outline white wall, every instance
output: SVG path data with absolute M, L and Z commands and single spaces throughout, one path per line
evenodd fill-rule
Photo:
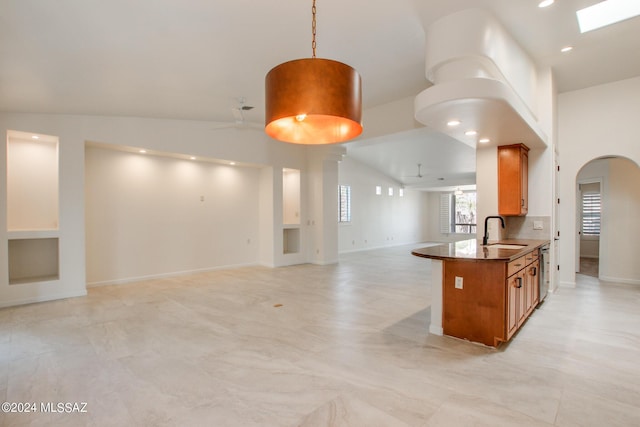
M 283 167 L 304 170 L 307 162 L 307 147 L 273 141 L 259 131 L 233 129 L 214 130 L 215 124 L 208 122 L 117 117 L 0 113 L 0 133 L 6 134 L 7 130 L 24 131 L 59 137 L 59 230 L 54 237 L 59 237 L 59 281 L 13 285 L 8 285 L 8 266 L 6 262 L 0 263 L 0 306 L 12 305 L 82 295 L 86 294 L 85 231 L 85 143 L 89 141 L 116 147 L 142 147 L 151 152 L 178 153 L 211 159 L 230 160 L 243 164 L 281 171 Z M 275 265 L 278 261 L 275 247 L 279 242 L 282 253 L 282 180 L 274 178 L 271 172 L 271 182 L 264 184 L 262 178 L 254 183 L 261 195 L 257 198 L 256 211 L 266 212 L 271 222 L 260 221 L 260 264 Z M 6 201 L 6 150 L 0 150 L 0 200 Z M 0 260 L 6 260 L 9 235 L 5 227 L 0 227 Z M 141 269 L 134 274 L 157 274 L 167 269 L 158 269 L 154 271 Z M 0 209 L 0 223 L 7 224 L 6 209 Z M 262 248 L 262 244 L 271 244 L 270 248 Z M 235 241 L 226 242 L 233 247 Z M 240 241 L 246 244 L 247 236 Z M 268 204 L 264 201 L 272 195 Z M 260 173 L 261 178 L 269 175 Z M 270 193 L 262 196 L 262 191 Z M 157 229 L 159 236 L 163 230 Z M 280 241 L 275 241 L 279 233 Z M 228 262 L 236 262 L 235 258 Z
M 627 159 L 610 159 L 609 180 L 603 200 L 604 211 L 603 222 L 603 230 L 601 238 L 601 258 L 600 279 L 609 281 L 631 283 L 640 285 L 640 264 L 637 259 L 640 254 L 640 224 L 638 220 L 640 209 L 640 167 Z
M 477 237 L 481 239 L 485 232 L 484 227 L 484 221 L 487 216 L 494 215 L 498 215 L 498 174 L 497 147 L 479 147 L 476 151 L 476 162 L 477 214 Z M 504 234 L 497 221 L 489 221 L 488 227 L 489 229 L 488 235 L 490 240 L 497 240 L 503 238 Z
M 559 207 L 560 251 L 559 255 L 560 273 L 560 285 L 575 286 L 576 256 L 576 179 L 581 168 L 591 160 L 605 156 L 623 156 L 640 165 L 640 137 L 637 131 L 637 122 L 640 115 L 640 77 L 561 94 L 558 98 L 558 130 L 560 162 L 559 183 L 559 195 L 561 202 Z M 635 234 L 626 231 L 623 236 L 613 235 L 608 247 L 617 249 L 622 253 L 635 254 L 635 259 L 625 269 L 623 264 L 617 262 L 604 269 L 619 279 L 640 283 L 640 274 L 637 261 L 638 249 L 635 243 L 640 237 L 636 230 Z M 630 181 L 631 176 L 617 176 L 616 179 L 627 183 L 631 187 L 638 187 L 639 181 Z M 626 169 L 620 173 L 627 174 L 631 173 Z
M 353 251 L 412 243 L 424 241 L 427 236 L 423 226 L 427 213 L 423 204 L 424 193 L 415 190 L 405 189 L 403 197 L 399 197 L 400 184 L 387 176 L 347 156 L 339 165 L 339 185 L 351 185 L 351 204 L 352 220 L 350 224 L 339 224 L 339 252 L 343 253 Z M 382 187 L 382 195 L 376 195 L 374 189 L 378 185 Z M 388 195 L 389 186 L 393 188 L 393 196 Z M 339 214 L 336 210 L 335 217 Z
M 259 169 L 164 157 L 91 147 L 87 147 L 85 154 L 86 162 L 85 200 L 86 210 L 87 279 L 88 285 L 125 281 L 172 273 L 202 270 L 223 266 L 256 264 L 258 259 L 258 233 Z

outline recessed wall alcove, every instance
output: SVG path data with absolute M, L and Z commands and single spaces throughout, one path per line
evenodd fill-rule
M 284 168 L 282 173 L 283 183 L 283 224 L 285 228 L 283 230 L 283 254 L 294 254 L 300 252 L 300 207 L 301 195 L 300 170 L 294 169 Z
M 6 205 L 7 221 L 6 228 L 7 232 L 9 285 L 59 280 L 59 162 L 58 158 L 59 142 L 57 137 L 33 133 L 9 130 L 7 134 L 6 152 L 7 156 L 7 196 Z

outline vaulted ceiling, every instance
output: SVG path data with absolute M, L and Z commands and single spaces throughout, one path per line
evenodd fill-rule
M 250 1 L 246 0 L 108 0 L 0 0 L 0 111 L 69 114 L 89 114 L 184 119 L 232 123 L 239 98 L 255 108 L 244 113 L 247 123 L 262 124 L 264 113 L 264 77 L 271 68 L 284 61 L 311 56 L 311 0 Z M 317 56 L 343 61 L 360 71 L 363 81 L 364 123 L 367 109 L 415 95 L 429 86 L 424 69 L 425 28 L 441 17 L 460 10 L 477 7 L 491 11 L 539 66 L 552 67 L 560 93 L 640 75 L 640 17 L 585 34 L 579 34 L 574 12 L 600 0 L 559 0 L 549 8 L 538 9 L 538 0 L 348 0 L 317 0 Z M 459 182 L 472 178 L 475 150 L 431 130 L 417 126 L 416 130 L 346 144 L 350 154 L 408 185 L 421 185 L 409 176 L 416 175 L 419 162 L 426 187 L 431 178 L 457 176 Z M 564 55 L 559 49 L 568 44 L 575 48 Z

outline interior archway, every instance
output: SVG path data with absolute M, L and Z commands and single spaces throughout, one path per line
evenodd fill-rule
M 640 284 L 640 265 L 637 261 L 637 257 L 640 252 L 640 224 L 637 220 L 640 209 L 640 168 L 637 163 L 627 158 L 618 156 L 607 156 L 594 159 L 586 163 L 578 172 L 576 178 L 576 214 L 575 269 L 577 273 L 594 275 L 603 281 Z M 587 211 L 596 204 L 600 205 L 600 218 L 587 212 L 583 215 L 583 205 Z M 597 260 L 595 273 L 588 267 L 589 261 Z

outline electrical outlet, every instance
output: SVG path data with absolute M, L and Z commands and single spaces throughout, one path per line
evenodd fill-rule
M 463 278 L 461 277 L 456 276 L 455 279 L 455 288 L 458 289 L 463 289 Z
M 543 228 L 543 222 L 541 221 L 533 221 L 533 229 L 536 230 L 542 230 Z

